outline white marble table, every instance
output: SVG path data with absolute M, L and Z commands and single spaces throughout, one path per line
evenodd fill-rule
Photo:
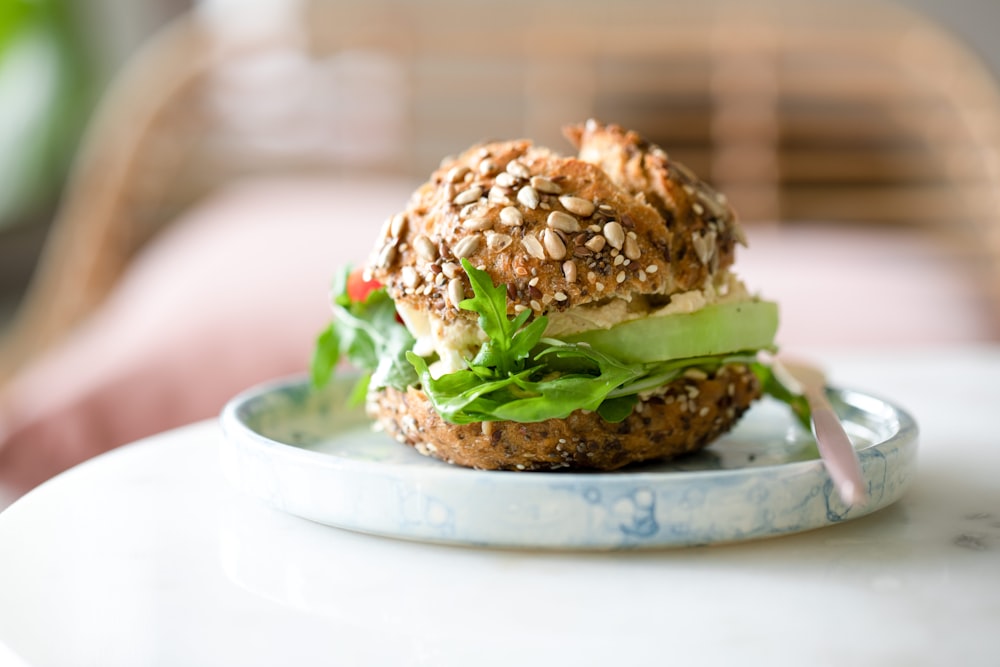
M 0 514 L 0 663 L 39 665 L 522 665 L 543 664 L 876 665 L 1000 665 L 1000 355 L 998 346 L 880 350 L 825 355 L 836 383 L 889 397 L 915 414 L 921 428 L 920 472 L 902 501 L 874 515 L 818 531 L 753 543 L 668 551 L 578 554 L 480 550 L 412 543 L 345 532 L 282 514 L 231 490 L 220 474 L 217 446 L 222 433 L 214 422 L 195 424 L 111 452 L 52 479 Z

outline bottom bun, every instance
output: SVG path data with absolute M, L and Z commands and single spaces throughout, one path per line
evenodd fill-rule
M 759 380 L 746 365 L 735 364 L 722 367 L 712 374 L 691 370 L 653 395 L 641 400 L 626 419 L 617 423 L 607 422 L 595 412 L 579 410 L 565 418 L 529 423 L 502 421 L 456 425 L 443 421 L 424 393 L 411 387 L 405 393 L 389 388 L 369 395 L 368 411 L 396 440 L 415 447 L 420 453 L 462 466 L 491 470 L 539 470 L 574 469 L 613 470 L 633 463 L 678 456 L 700 450 L 733 426 L 761 392 Z

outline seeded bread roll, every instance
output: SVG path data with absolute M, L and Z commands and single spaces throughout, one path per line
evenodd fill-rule
M 565 130 L 580 155 L 566 158 L 526 140 L 485 143 L 445 161 L 414 194 L 405 210 L 386 221 L 368 264 L 368 275 L 385 285 L 406 325 L 416 338 L 415 353 L 435 360 L 431 373 L 458 371 L 485 340 L 474 313 L 457 305 L 474 294 L 460 258 L 487 273 L 494 284 L 507 286 L 508 316 L 530 309 L 535 316 L 547 315 L 549 336 L 616 324 L 622 316 L 641 317 L 687 293 L 727 292 L 726 278 L 742 233 L 726 200 L 637 134 L 591 121 Z M 594 412 L 578 410 L 565 419 L 530 423 L 499 422 L 459 425 L 443 422 L 422 390 L 383 389 L 368 395 L 368 410 L 390 434 L 423 453 L 464 466 L 486 469 L 547 470 L 565 467 L 610 470 L 632 463 L 695 451 L 731 427 L 761 391 L 756 378 L 745 366 L 729 365 L 709 377 L 697 370 L 643 397 L 625 421 L 611 424 Z
M 744 365 L 722 366 L 715 374 L 704 376 L 692 373 L 667 385 L 661 392 L 640 401 L 624 421 L 612 425 L 593 412 L 575 411 L 565 419 L 552 419 L 537 423 L 491 422 L 461 425 L 449 424 L 440 418 L 423 392 L 412 387 L 405 393 L 390 389 L 377 393 L 368 409 L 394 439 L 416 448 L 420 453 L 459 465 L 481 469 L 535 471 L 565 469 L 614 470 L 630 464 L 686 454 L 699 450 L 732 427 L 760 393 L 759 381 Z
M 508 308 L 511 314 L 527 308 L 539 314 L 604 302 L 615 297 L 630 301 L 637 295 L 664 296 L 701 288 L 716 273 L 732 265 L 734 244 L 742 235 L 726 200 L 654 147 L 618 127 L 589 123 L 566 130 L 580 149 L 580 158 L 566 158 L 524 140 L 482 144 L 446 162 L 415 192 L 406 210 L 387 220 L 368 265 L 374 278 L 385 284 L 394 301 L 409 309 L 426 312 L 446 323 L 461 317 L 475 322 L 476 314 L 456 308 L 457 303 L 473 293 L 458 260 L 463 257 L 489 274 L 494 283 L 508 285 Z

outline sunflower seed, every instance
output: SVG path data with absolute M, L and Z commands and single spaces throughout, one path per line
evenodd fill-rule
M 384 269 L 389 267 L 394 262 L 397 255 L 397 250 L 394 243 L 387 243 L 380 252 L 377 259 L 377 264 L 379 267 Z
M 513 206 L 508 206 L 501 210 L 499 215 L 501 223 L 508 226 L 521 226 L 523 223 L 523 215 L 520 210 Z
M 521 188 L 517 194 L 517 198 L 520 203 L 526 207 L 533 210 L 537 208 L 540 202 L 539 195 L 535 188 L 529 185 Z
M 398 239 L 405 230 L 408 222 L 406 215 L 403 213 L 398 213 L 391 218 L 389 230 L 392 237 Z
M 621 283 L 626 279 L 626 275 L 625 271 L 621 271 L 617 274 L 616 278 L 616 282 L 620 284 Z
M 575 233 L 580 231 L 580 225 L 578 220 L 573 216 L 563 212 L 557 211 L 552 211 L 547 218 L 547 224 L 550 228 L 559 230 L 568 233 Z
M 467 258 L 474 254 L 480 247 L 482 238 L 480 234 L 474 234 L 461 239 L 453 246 L 452 251 L 456 258 Z
M 455 278 L 449 281 L 447 290 L 449 299 L 454 307 L 458 309 L 461 302 L 465 299 L 464 288 L 464 284 L 460 278 Z
M 438 252 L 435 244 L 425 236 L 421 235 L 414 239 L 413 246 L 418 256 L 422 259 L 428 262 L 434 261 L 438 257 Z
M 446 176 L 446 181 L 450 183 L 457 183 L 463 180 L 470 171 L 469 167 L 465 166 L 456 166 L 449 170 Z
M 545 251 L 541 242 L 535 236 L 525 236 L 522 240 L 522 244 L 529 255 L 537 259 L 544 260 L 545 258 Z
M 600 252 L 605 246 L 607 241 L 605 237 L 599 235 L 593 237 L 584 244 L 586 248 L 596 253 Z
M 547 229 L 543 232 L 544 247 L 552 259 L 559 260 L 564 259 L 566 255 L 566 248 L 564 243 L 555 231 Z
M 595 212 L 595 206 L 591 201 L 578 197 L 567 195 L 559 197 L 560 204 L 568 211 L 582 217 L 589 217 Z
M 510 246 L 512 242 L 512 238 L 510 235 L 491 232 L 487 232 L 487 245 L 490 250 L 497 251 L 503 250 Z
M 497 170 L 497 164 L 492 160 L 488 158 L 481 161 L 478 166 L 478 170 L 481 175 L 489 175 L 493 173 Z
M 513 187 L 516 183 L 516 178 L 508 172 L 504 172 L 499 174 L 498 174 L 495 180 L 496 185 L 507 188 Z
M 622 226 L 617 221 L 611 221 L 604 225 L 603 232 L 604 236 L 611 245 L 616 249 L 621 249 L 624 242 L 625 236 Z
M 411 288 L 415 287 L 420 282 L 420 277 L 412 266 L 404 266 L 401 271 L 401 279 L 404 286 Z
M 483 192 L 482 188 L 478 186 L 473 186 L 457 194 L 452 200 L 454 204 L 460 205 L 464 205 L 472 203 L 478 200 L 482 196 Z
M 526 179 L 530 177 L 530 172 L 526 165 L 516 160 L 511 160 L 506 166 L 506 172 L 519 179 Z
M 537 191 L 548 194 L 560 194 L 562 190 L 560 186 L 550 179 L 542 176 L 535 176 L 530 179 L 530 183 Z
M 623 250 L 625 257 L 631 260 L 637 260 L 640 258 L 641 254 L 639 247 L 634 235 L 630 235 L 625 238 L 624 243 Z
M 494 204 L 507 205 L 511 203 L 511 201 L 506 192 L 503 188 L 496 186 L 492 186 L 488 194 L 488 201 Z
M 448 262 L 442 265 L 442 272 L 447 278 L 452 279 L 459 275 L 462 270 L 462 266 L 458 263 L 452 262 Z
M 462 227 L 466 230 L 471 231 L 483 231 L 490 228 L 492 226 L 492 222 L 488 218 L 480 217 L 470 217 L 462 223 Z
M 571 260 L 568 260 L 563 263 L 562 267 L 563 273 L 567 281 L 571 283 L 575 282 L 577 278 L 577 268 L 575 262 Z

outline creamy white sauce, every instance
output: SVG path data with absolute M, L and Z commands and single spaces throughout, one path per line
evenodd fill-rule
M 642 318 L 694 312 L 709 305 L 749 300 L 751 296 L 744 284 L 734 274 L 727 272 L 714 283 L 708 284 L 703 289 L 673 294 L 667 304 L 653 308 L 645 297 L 638 295 L 631 299 L 615 298 L 603 304 L 574 307 L 563 312 L 550 312 L 545 336 L 557 337 L 594 329 L 607 329 L 619 323 Z M 402 303 L 397 303 L 397 311 L 415 338 L 414 352 L 423 357 L 430 357 L 436 354 L 440 358 L 428 366 L 434 379 L 467 367 L 466 360 L 474 357 L 486 336 L 475 322 L 459 318 L 448 324 L 431 313 L 412 308 Z

